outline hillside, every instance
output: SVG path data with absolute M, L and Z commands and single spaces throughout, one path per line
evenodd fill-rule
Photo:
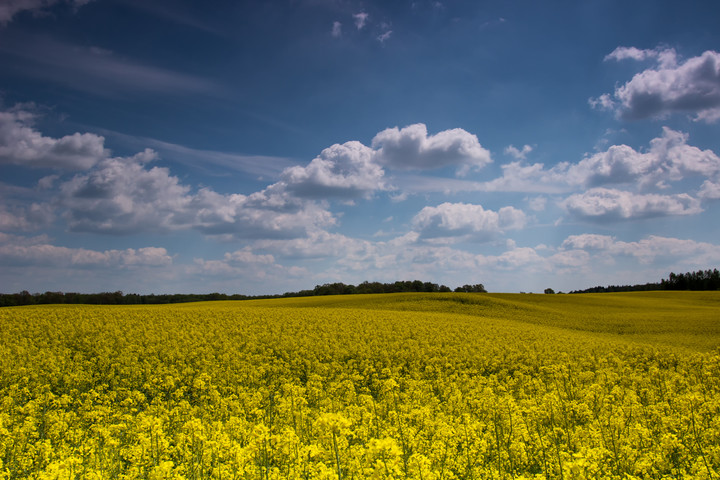
M 334 296 L 247 301 L 251 305 L 275 308 L 337 308 L 444 313 L 466 315 L 589 332 L 636 341 L 679 346 L 705 351 L 720 347 L 720 292 L 654 291 L 600 294 L 550 295 L 516 294 L 469 294 L 459 293 L 421 294 L 413 293 L 382 295 Z

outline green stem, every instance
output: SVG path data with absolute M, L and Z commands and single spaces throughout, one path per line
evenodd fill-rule
M 336 465 L 338 477 L 338 480 L 342 480 L 340 464 L 339 453 L 336 436 L 335 432 L 333 430 L 333 444 L 335 455 Z

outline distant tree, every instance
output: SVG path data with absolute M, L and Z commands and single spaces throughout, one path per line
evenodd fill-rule
M 461 287 L 457 287 L 454 292 L 475 293 L 487 293 L 487 292 L 483 284 L 478 284 L 472 285 L 466 284 Z
M 666 290 L 716 290 L 720 289 L 720 272 L 716 269 L 710 270 L 676 274 L 671 272 L 668 279 L 662 279 L 661 284 L 662 288 Z
M 16 295 L 18 299 L 17 305 L 30 305 L 34 303 L 34 298 L 27 290 L 23 290 L 23 291 Z
M 621 285 L 599 286 L 594 287 L 583 290 L 572 291 L 569 293 L 594 293 L 615 292 L 638 291 L 671 290 L 720 290 L 720 272 L 716 267 L 715 269 L 701 270 L 694 272 L 681 273 L 677 274 L 673 272 L 670 273 L 667 279 L 663 279 L 657 283 L 651 283 L 631 285 Z
M 555 294 L 555 291 L 551 288 L 546 288 L 544 291 L 545 294 Z

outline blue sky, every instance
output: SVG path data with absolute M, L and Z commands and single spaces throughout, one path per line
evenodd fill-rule
M 718 2 L 596 1 L 405 1 L 379 2 L 344 0 L 233 1 L 49 0 L 1 0 L 0 17 L 0 292 L 117 291 L 144 293 L 217 292 L 254 294 L 281 293 L 330 282 L 421 280 L 455 286 L 482 282 L 489 291 L 574 290 L 598 285 L 645 283 L 679 272 L 720 266 L 720 35 Z

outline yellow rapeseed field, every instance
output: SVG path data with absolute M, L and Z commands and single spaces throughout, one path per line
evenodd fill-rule
M 578 295 L 438 294 L 361 295 L 154 306 L 41 306 L 0 309 L 0 479 L 465 479 L 720 479 L 720 293 L 654 292 L 646 293 Z

